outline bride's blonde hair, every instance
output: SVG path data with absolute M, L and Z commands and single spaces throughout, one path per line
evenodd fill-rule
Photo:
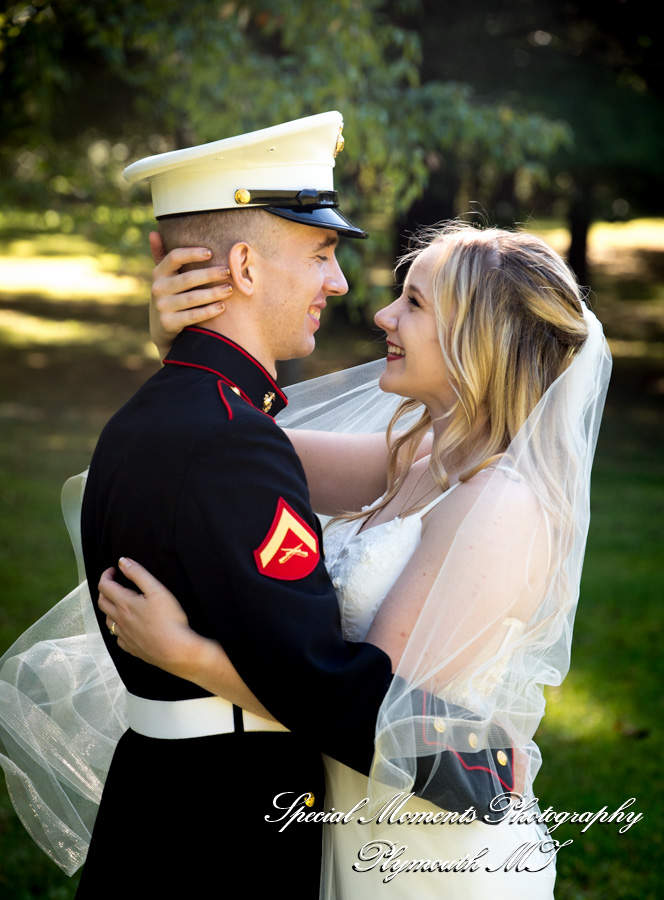
M 432 446 L 430 470 L 441 491 L 449 487 L 448 470 L 461 470 L 462 481 L 499 459 L 551 384 L 561 375 L 587 337 L 579 286 L 569 266 L 540 238 L 527 232 L 488 228 L 484 229 L 453 221 L 418 233 L 410 250 L 398 261 L 397 271 L 426 251 L 437 250 L 431 269 L 430 291 L 435 303 L 437 327 L 445 363 L 456 400 L 446 415 L 447 425 Z M 401 487 L 423 438 L 433 423 L 426 407 L 416 423 L 396 436 L 401 417 L 423 406 L 418 400 L 402 400 L 387 429 L 389 456 L 387 493 L 372 513 L 386 506 Z

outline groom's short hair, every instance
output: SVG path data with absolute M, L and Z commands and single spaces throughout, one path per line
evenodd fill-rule
M 210 266 L 226 264 L 231 247 L 238 242 L 245 242 L 256 248 L 261 255 L 270 257 L 278 251 L 279 239 L 287 230 L 298 227 L 287 220 L 276 217 L 264 209 L 256 208 L 252 209 L 216 211 L 166 217 L 159 220 L 159 229 L 166 251 L 181 247 L 206 247 L 211 250 L 213 255 L 206 265 Z

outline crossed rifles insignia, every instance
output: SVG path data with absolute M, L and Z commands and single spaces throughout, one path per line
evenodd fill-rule
M 304 577 L 314 570 L 320 558 L 318 539 L 316 533 L 289 505 L 284 499 L 280 497 L 272 524 L 263 542 L 253 553 L 259 572 L 267 576 L 283 580 L 296 580 Z

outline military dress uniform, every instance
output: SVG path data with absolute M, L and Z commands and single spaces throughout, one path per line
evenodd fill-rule
M 292 444 L 272 419 L 287 401 L 267 371 L 237 344 L 204 328 L 190 328 L 177 338 L 163 368 L 111 419 L 101 436 L 90 467 L 82 514 L 83 550 L 90 585 L 124 553 L 142 563 L 177 595 L 196 631 L 220 640 L 245 682 L 289 732 L 245 731 L 236 710 L 236 729 L 231 733 L 168 740 L 128 731 L 118 745 L 108 777 L 79 894 L 93 897 L 108 882 L 110 857 L 144 876 L 145 885 L 132 884 L 136 897 L 144 887 L 159 897 L 158 884 L 171 891 L 179 878 L 194 891 L 210 888 L 220 872 L 219 854 L 232 866 L 248 865 L 269 877 L 285 865 L 316 881 L 320 859 L 320 827 L 312 824 L 293 826 L 281 833 L 263 818 L 274 813 L 272 802 L 277 793 L 312 793 L 322 806 L 321 749 L 360 770 L 369 771 L 376 714 L 391 677 L 389 657 L 371 644 L 346 644 L 341 637 L 337 600 L 323 563 L 320 525 L 311 510 L 305 476 Z M 120 650 L 97 607 L 101 631 L 129 694 L 155 701 L 187 701 L 207 693 Z

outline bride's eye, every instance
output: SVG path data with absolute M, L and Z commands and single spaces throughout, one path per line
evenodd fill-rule
M 420 307 L 420 304 L 416 297 L 412 296 L 413 295 L 408 295 L 408 303 L 412 306 L 418 308 Z

